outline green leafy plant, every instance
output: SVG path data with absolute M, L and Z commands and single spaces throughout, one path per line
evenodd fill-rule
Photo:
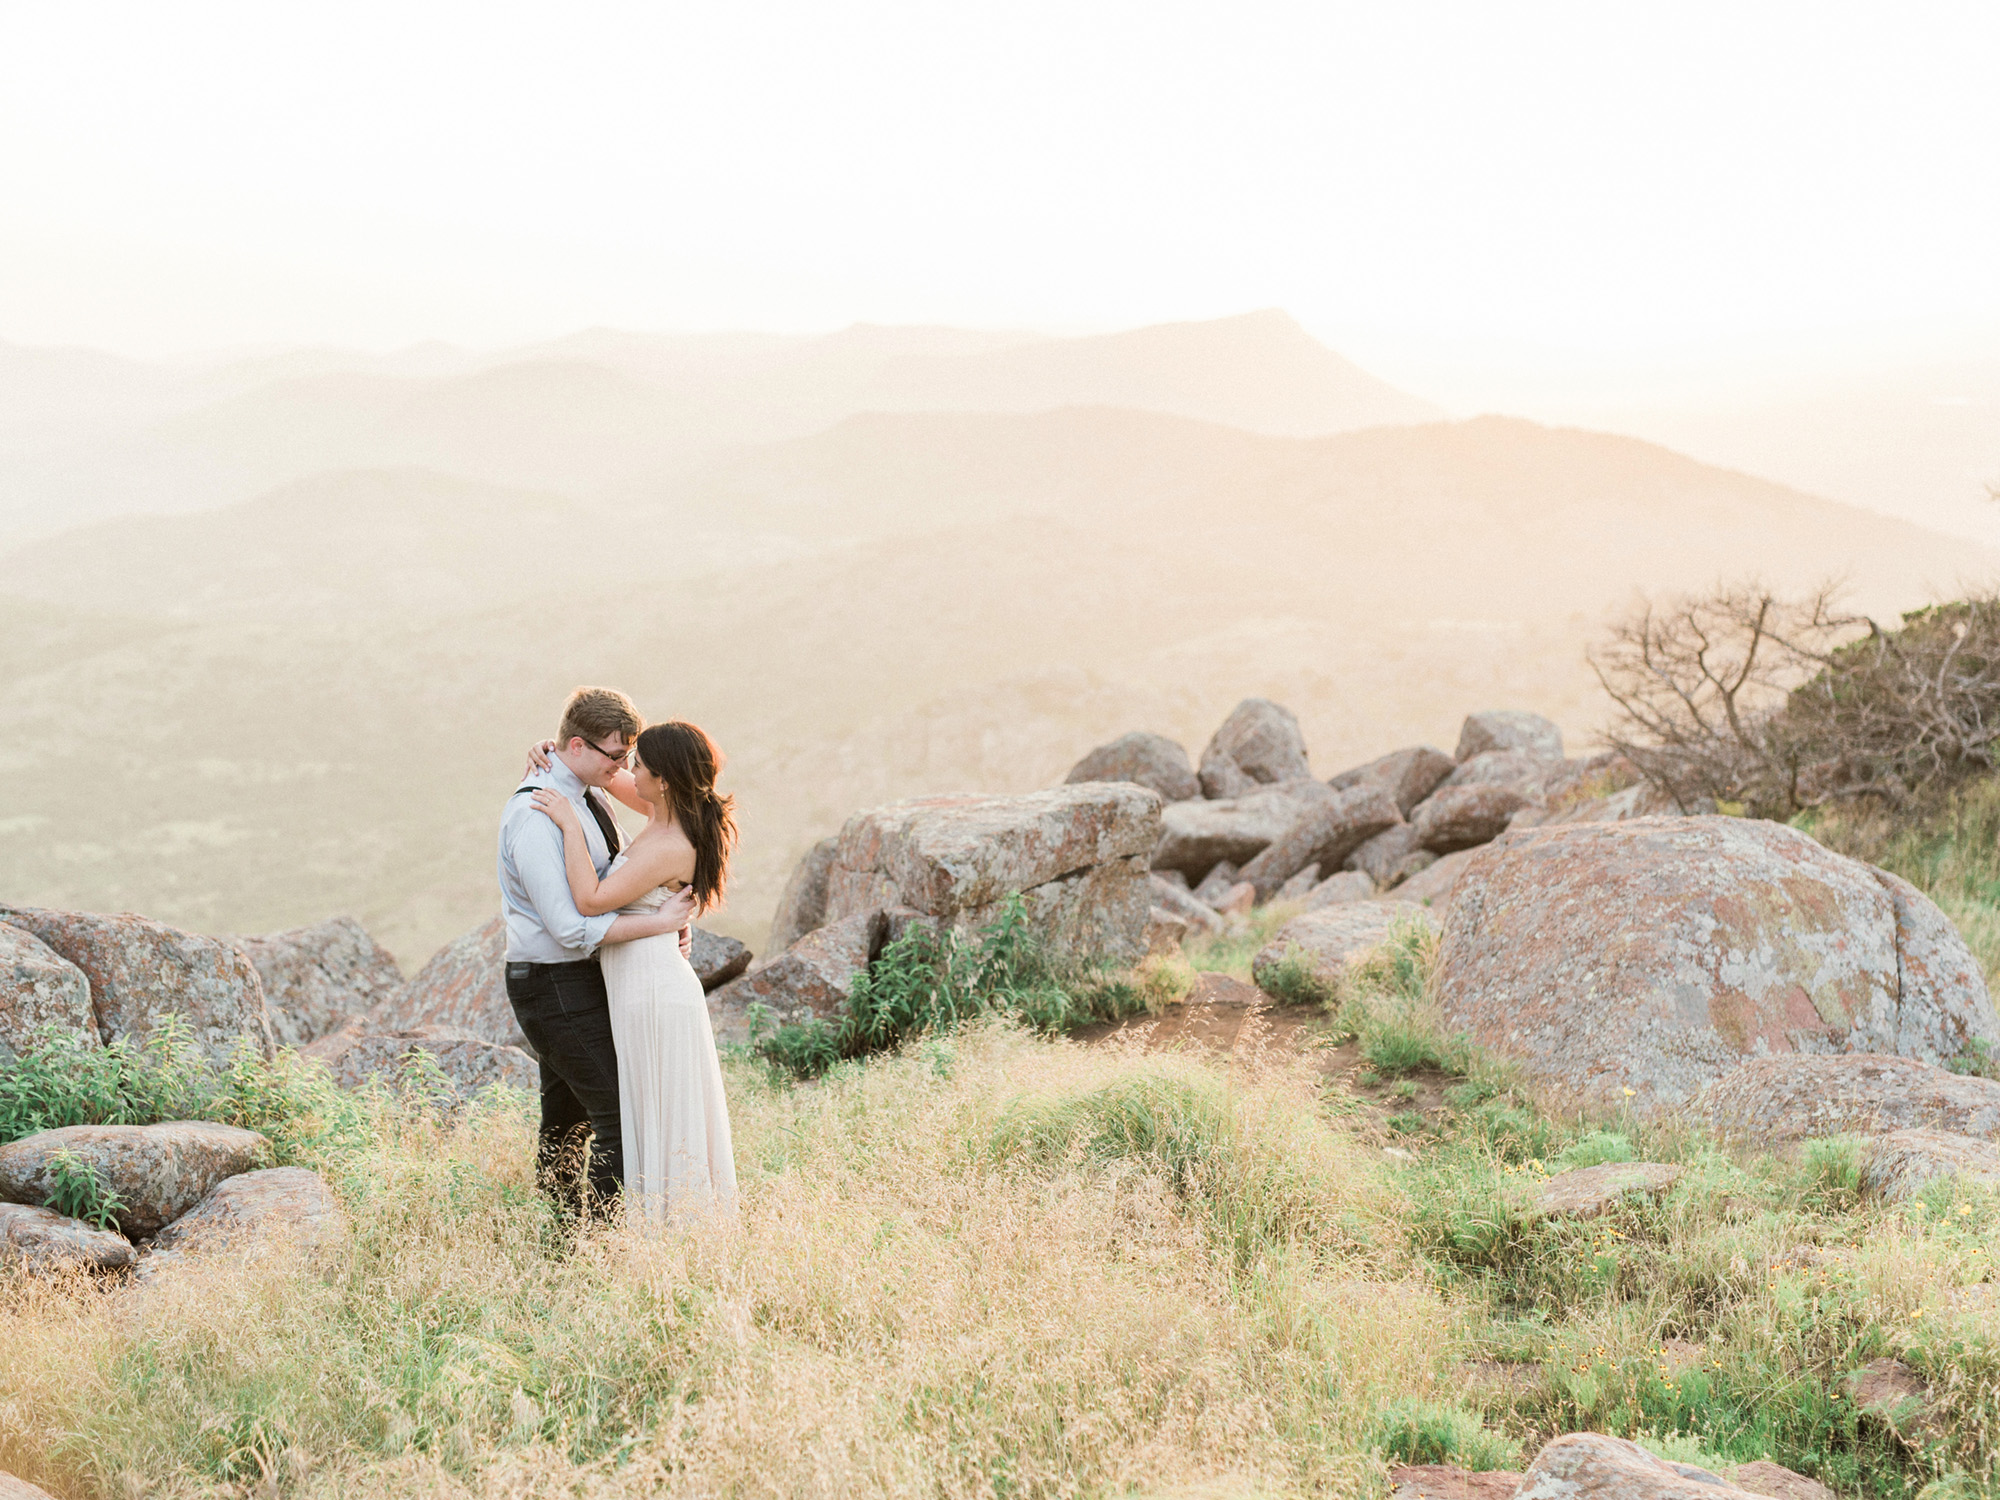
M 64 1149 L 54 1153 L 50 1160 L 50 1188 L 45 1205 L 56 1212 L 106 1230 L 117 1229 L 119 1213 L 127 1204 L 93 1163 L 72 1150 Z

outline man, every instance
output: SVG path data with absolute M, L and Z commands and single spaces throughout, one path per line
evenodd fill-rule
M 506 927 L 505 987 L 520 1028 L 541 1061 L 541 1117 L 537 1156 L 537 1180 L 564 1213 L 605 1212 L 623 1184 L 617 1057 L 597 954 L 600 945 L 680 931 L 684 953 L 694 904 L 691 890 L 674 895 L 654 914 L 584 916 L 577 910 L 565 872 L 561 829 L 537 810 L 527 791 L 548 786 L 578 806 L 595 871 L 602 878 L 621 842 L 605 797 L 615 775 L 625 768 L 643 721 L 628 697 L 615 689 L 584 687 L 570 694 L 547 767 L 530 771 L 523 786 L 508 801 L 500 824 L 498 868 Z M 587 1198 L 579 1178 L 588 1147 Z

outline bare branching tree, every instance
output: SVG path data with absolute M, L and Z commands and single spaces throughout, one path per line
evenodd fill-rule
M 1616 628 L 1591 663 L 1620 713 L 1610 741 L 1685 810 L 1713 800 L 1777 818 L 1830 801 L 1866 797 L 1899 807 L 1925 791 L 2000 764 L 2000 600 L 1989 594 L 1907 615 L 1896 631 L 1841 609 L 1832 584 L 1801 600 L 1787 600 L 1756 584 L 1725 587 L 1663 607 L 1645 603 Z

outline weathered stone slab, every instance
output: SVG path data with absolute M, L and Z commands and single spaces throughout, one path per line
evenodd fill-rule
M 375 1077 L 393 1085 L 404 1076 L 407 1061 L 413 1053 L 426 1053 L 460 1096 L 468 1098 L 485 1088 L 498 1085 L 535 1093 L 540 1087 L 540 1065 L 525 1052 L 444 1027 L 421 1027 L 399 1032 L 357 1035 L 342 1033 L 326 1040 L 308 1053 L 327 1063 L 337 1083 L 346 1088 L 358 1088 Z
M 1752 1493 L 1709 1471 L 1660 1459 L 1633 1442 L 1596 1433 L 1574 1433 L 1555 1439 L 1543 1447 L 1533 1460 L 1517 1491 L 1517 1500 L 1726 1500 Z
M 93 1015 L 100 1039 L 107 1043 L 124 1036 L 143 1044 L 169 1015 L 181 1017 L 190 1027 L 195 1045 L 219 1060 L 244 1043 L 268 1059 L 274 1050 L 261 982 L 251 961 L 236 944 L 178 930 L 134 914 L 109 915 L 0 905 L 0 921 L 29 932 L 82 972 L 88 981 Z
M 829 835 L 815 843 L 798 862 L 781 895 L 773 919 L 767 950 L 775 954 L 823 924 L 826 918 L 828 878 L 834 866 L 839 842 L 839 835 Z
M 1203 795 L 1211 799 L 1238 798 L 1262 786 L 1311 778 L 1307 753 L 1295 714 L 1270 700 L 1254 698 L 1242 701 L 1215 734 L 1201 756 L 1199 778 Z
M 1781 1055 L 1747 1059 L 1716 1080 L 1700 1096 L 1699 1111 L 1717 1132 L 1744 1140 L 1775 1143 L 1840 1134 L 1884 1135 L 1899 1130 L 1924 1129 L 1989 1140 L 2000 1137 L 2000 1083 L 1907 1058 L 1862 1054 L 1842 1055 Z
M 95 1171 L 99 1179 L 123 1200 L 116 1214 L 119 1230 L 128 1237 L 151 1235 L 189 1210 L 222 1180 L 255 1167 L 270 1147 L 262 1136 L 250 1131 L 204 1121 L 178 1121 L 151 1125 L 77 1125 L 39 1132 L 0 1147 L 0 1201 L 45 1205 L 54 1194 L 58 1153 L 68 1152 Z
M 1310 864 L 1323 869 L 1336 869 L 1368 840 L 1402 820 L 1390 792 L 1377 785 L 1363 785 L 1331 793 L 1306 805 L 1293 822 L 1242 869 L 1238 878 L 1252 883 L 1260 900 L 1268 900 L 1293 875 Z
M 1433 792 L 1457 768 L 1453 757 L 1432 746 L 1414 746 L 1395 751 L 1332 777 L 1328 784 L 1337 791 L 1365 785 L 1377 786 L 1390 795 L 1402 817 L 1407 818 L 1414 807 Z
M 83 972 L 26 930 L 0 922 L 0 1065 L 10 1062 L 31 1046 L 41 1028 L 53 1026 L 87 1041 L 93 1047 L 101 1044 L 91 1003 L 89 984 Z
M 259 973 L 275 1044 L 301 1048 L 373 1009 L 401 988 L 405 979 L 395 961 L 352 917 L 341 916 L 304 927 L 237 940 Z
M 1559 1217 L 1585 1219 L 1598 1217 L 1627 1195 L 1657 1196 L 1684 1174 L 1681 1166 L 1643 1162 L 1608 1163 L 1561 1173 L 1540 1184 L 1529 1209 L 1535 1217 Z
M 1348 969 L 1391 938 L 1393 933 L 1411 925 L 1433 925 L 1427 912 L 1382 900 L 1334 905 L 1307 912 L 1283 926 L 1253 960 L 1253 974 L 1261 985 L 1271 968 L 1295 953 L 1305 958 L 1321 982 L 1335 988 L 1345 979 Z
M 1512 1500 L 1523 1475 L 1514 1471 L 1474 1471 L 1448 1464 L 1444 1465 L 1390 1465 L 1389 1478 L 1392 1488 L 1389 1500 Z
M 1228 863 L 1239 869 L 1290 829 L 1310 807 L 1332 802 L 1339 794 L 1319 783 L 1307 780 L 1260 790 L 1236 799 L 1174 803 L 1162 809 L 1161 835 L 1150 861 L 1156 870 L 1177 870 L 1193 882 L 1201 882 L 1219 864 Z
M 1513 787 L 1483 784 L 1444 787 L 1416 807 L 1412 821 L 1420 846 L 1442 855 L 1488 842 L 1506 830 L 1513 815 L 1530 804 L 1527 796 Z
M 1469 715 L 1463 722 L 1455 758 L 1462 763 L 1482 754 L 1505 750 L 1522 751 L 1558 761 L 1564 756 L 1560 729 L 1551 721 L 1534 713 L 1515 710 L 1492 710 Z
M 61 1214 L 47 1208 L 11 1202 L 0 1202 L 0 1270 L 12 1264 L 25 1264 L 29 1270 L 42 1274 L 60 1274 L 77 1271 L 115 1270 L 131 1264 L 135 1253 L 132 1244 L 122 1235 Z
M 242 1173 L 220 1183 L 186 1214 L 165 1228 L 139 1263 L 139 1280 L 151 1282 L 191 1257 L 222 1254 L 254 1259 L 281 1247 L 289 1254 L 303 1255 L 337 1246 L 345 1236 L 346 1222 L 336 1198 L 320 1175 L 301 1167 L 280 1167 Z
M 1748 1056 L 1776 1053 L 1884 1053 L 1942 1062 L 1977 1043 L 2000 1043 L 2000 1024 L 1971 960 L 1946 957 L 1958 944 L 1919 908 L 1902 918 L 1896 905 L 1924 902 L 1914 892 L 1893 891 L 1870 867 L 1830 852 L 1793 828 L 1748 819 L 1660 817 L 1513 832 L 1469 856 L 1450 899 L 1434 984 L 1447 1019 L 1521 1062 L 1535 1080 L 1587 1105 L 1649 1114 L 1681 1106 Z M 1924 967 L 1905 972 L 1898 935 L 1919 925 L 1933 952 Z
M 708 997 L 711 1021 L 717 1040 L 741 1043 L 748 1039 L 751 1006 L 765 1006 L 774 1025 L 832 1018 L 846 1001 L 856 981 L 888 941 L 888 914 L 879 909 L 833 921 L 796 941 L 757 970 L 722 986 Z
M 1991 1141 L 1932 1129 L 1910 1128 L 1890 1132 L 1873 1143 L 1863 1173 L 1864 1188 L 1888 1201 L 1902 1201 L 1916 1196 L 1932 1181 L 1952 1175 L 1984 1187 L 2000 1186 L 2000 1148 Z
M 1185 748 L 1168 737 L 1148 732 L 1132 732 L 1094 750 L 1075 765 L 1064 779 L 1068 783 L 1128 781 L 1157 791 L 1165 803 L 1201 797 L 1202 789 Z

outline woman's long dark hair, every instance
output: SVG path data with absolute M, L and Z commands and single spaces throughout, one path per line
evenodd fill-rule
M 720 902 L 726 884 L 728 859 L 737 837 L 733 796 L 718 793 L 715 784 L 724 759 L 712 740 L 698 725 L 672 720 L 650 726 L 639 734 L 636 747 L 641 761 L 663 784 L 671 812 L 694 847 L 695 867 L 691 884 L 702 911 Z

